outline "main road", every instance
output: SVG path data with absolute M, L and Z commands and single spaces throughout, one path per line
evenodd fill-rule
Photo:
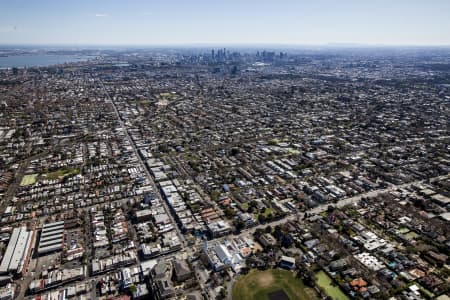
M 177 224 L 174 219 L 172 214 L 165 200 L 164 200 L 145 163 L 142 159 L 134 142 L 130 136 L 126 127 L 120 115 L 116 105 L 110 96 L 103 83 L 102 80 L 99 80 L 101 86 L 107 98 L 111 103 L 120 125 L 133 149 L 134 152 L 145 173 L 155 192 L 163 205 L 164 208 L 172 223 L 183 246 L 186 246 L 186 241 Z
M 400 188 L 405 188 L 417 184 L 425 182 L 425 180 L 420 180 L 398 185 L 393 185 L 387 188 L 383 189 L 379 189 L 371 191 L 352 197 L 342 199 L 335 203 L 329 203 L 323 204 L 308 210 L 304 212 L 300 212 L 291 215 L 279 220 L 264 224 L 261 224 L 242 231 L 237 236 L 241 237 L 242 236 L 252 234 L 258 229 L 263 229 L 269 225 L 274 226 L 283 224 L 289 221 L 303 220 L 305 212 L 309 215 L 314 215 L 319 214 L 327 210 L 329 206 L 340 208 L 349 205 L 357 203 L 363 198 L 369 198 L 374 197 L 378 195 L 390 192 Z M 439 176 L 429 179 L 432 180 L 440 180 L 445 179 L 450 177 L 450 173 L 446 175 Z

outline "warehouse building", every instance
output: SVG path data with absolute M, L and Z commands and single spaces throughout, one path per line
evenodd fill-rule
M 23 227 L 14 228 L 8 245 L 0 265 L 0 274 L 9 274 L 20 275 L 25 272 L 29 262 L 31 255 L 33 251 L 35 239 L 35 231 L 27 231 L 27 229 L 24 225 Z
M 42 229 L 39 243 L 38 252 L 39 255 L 43 255 L 54 252 L 63 250 L 62 249 L 64 236 L 63 231 L 64 233 L 64 221 L 50 223 L 44 225 Z

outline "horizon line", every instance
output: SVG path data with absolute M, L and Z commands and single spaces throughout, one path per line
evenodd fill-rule
M 32 47 L 30 46 L 39 47 L 102 47 L 100 48 L 108 47 L 133 48 L 131 47 L 146 48 L 165 48 L 176 47 L 174 48 L 184 47 L 188 48 L 195 47 L 207 47 L 218 46 L 222 47 L 226 46 L 235 47 L 258 47 L 263 46 L 270 47 L 307 48 L 315 47 L 336 48 L 403 48 L 450 48 L 450 44 L 394 44 L 372 43 L 351 43 L 353 42 L 345 43 L 336 43 L 332 42 L 328 43 L 308 44 L 294 43 L 261 43 L 257 42 L 253 43 L 220 43 L 199 42 L 195 43 L 173 43 L 135 44 L 131 43 L 127 44 L 114 44 L 74 43 L 0 43 L 0 47 Z

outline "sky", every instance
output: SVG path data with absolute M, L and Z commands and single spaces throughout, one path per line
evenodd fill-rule
M 241 44 L 312 45 L 341 44 L 400 45 L 450 45 L 450 0 L 248 0 L 56 0 L 0 0 L 0 44 L 7 45 L 21 44 L 116 45 L 132 45 Z

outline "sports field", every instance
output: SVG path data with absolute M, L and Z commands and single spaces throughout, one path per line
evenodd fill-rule
M 22 179 L 20 183 L 20 187 L 21 186 L 31 185 L 35 183 L 38 176 L 38 174 L 32 174 L 28 175 L 25 175 Z
M 232 294 L 232 300 L 300 300 L 319 299 L 316 293 L 313 289 L 305 287 L 302 281 L 295 277 L 293 273 L 285 270 L 277 269 L 271 269 L 265 271 L 253 270 L 248 274 L 240 277 L 233 287 Z
M 323 271 L 319 271 L 316 275 L 317 280 L 316 280 L 318 285 L 324 289 L 326 294 L 334 300 L 348 300 L 349 298 L 348 296 L 343 293 L 341 289 L 337 286 L 332 284 L 332 281 L 330 277 Z

